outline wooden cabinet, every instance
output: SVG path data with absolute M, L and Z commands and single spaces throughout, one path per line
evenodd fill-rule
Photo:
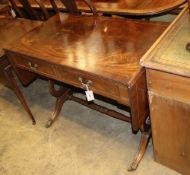
M 190 125 L 190 90 L 189 86 L 190 78 L 182 77 L 171 74 L 158 71 L 149 71 L 148 69 L 147 73 L 149 89 L 149 100 L 151 117 L 152 131 L 153 140 L 154 146 L 154 152 L 156 161 L 174 169 L 184 174 L 190 174 L 190 139 L 189 141 L 190 135 L 189 129 Z
M 147 82 L 149 99 L 150 111 L 152 130 L 154 153 L 156 161 L 173 169 L 183 174 L 188 175 L 190 174 L 190 131 L 189 133 L 190 125 L 190 52 L 185 49 L 186 44 L 190 37 L 190 18 L 187 6 L 184 11 L 183 11 L 154 45 L 145 55 L 141 62 L 141 63 L 146 69 Z

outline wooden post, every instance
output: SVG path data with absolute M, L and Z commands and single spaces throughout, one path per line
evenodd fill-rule
M 190 42 L 186 44 L 186 50 L 190 51 Z M 188 0 L 189 12 L 190 15 L 190 0 Z

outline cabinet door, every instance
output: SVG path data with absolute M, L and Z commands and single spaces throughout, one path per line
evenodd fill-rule
M 173 98 L 170 98 L 158 95 L 152 92 L 149 92 L 149 96 L 150 110 L 153 139 L 154 150 L 155 156 L 156 161 L 157 161 L 184 174 L 190 174 L 190 104 L 185 103 L 181 101 L 178 101 Z

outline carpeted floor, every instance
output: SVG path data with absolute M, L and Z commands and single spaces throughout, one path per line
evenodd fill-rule
M 127 175 L 177 175 L 178 173 L 159 164 L 154 161 L 151 141 L 148 147 L 147 151 L 141 163 L 135 172 L 128 172 L 127 169 L 137 150 L 140 138 L 140 134 L 134 135 L 131 132 L 130 124 L 123 122 L 87 108 L 76 103 L 68 101 L 64 105 L 59 118 L 50 129 L 44 127 L 53 110 L 55 100 L 48 92 L 47 82 L 43 80 L 36 80 L 33 84 L 26 88 L 21 87 L 35 117 L 38 125 L 33 126 L 30 120 L 12 91 L 0 84 L 0 120 L 1 124 L 0 129 L 0 175 Z

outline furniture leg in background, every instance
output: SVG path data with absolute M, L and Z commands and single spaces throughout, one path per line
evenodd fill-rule
M 190 51 L 190 41 L 188 44 L 187 42 L 186 49 L 186 50 Z M 188 0 L 189 12 L 190 14 L 190 0 Z M 190 40 L 190 39 L 189 38 L 189 40 Z
M 25 110 L 28 114 L 32 121 L 32 124 L 35 125 L 36 123 L 36 122 L 31 111 L 28 106 L 26 101 L 17 83 L 13 73 L 13 69 L 11 65 L 7 65 L 9 66 L 5 67 L 4 72 L 7 78 L 8 82 L 9 82 L 11 87 L 14 91 L 20 102 L 24 108 Z

